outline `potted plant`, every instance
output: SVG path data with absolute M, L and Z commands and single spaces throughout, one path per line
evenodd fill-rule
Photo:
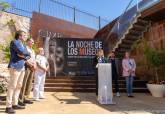
M 164 97 L 165 95 L 165 84 L 160 81 L 159 76 L 159 71 L 162 66 L 165 66 L 165 51 L 158 51 L 155 49 L 151 47 L 146 43 L 145 42 L 144 48 L 145 46 L 144 50 L 144 54 L 146 58 L 147 61 L 151 67 L 152 68 L 153 68 L 155 78 L 154 78 L 155 80 L 147 84 L 147 86 L 149 90 L 154 97 Z

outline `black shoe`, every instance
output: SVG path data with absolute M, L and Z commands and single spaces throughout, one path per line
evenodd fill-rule
M 22 106 L 26 106 L 26 104 L 22 102 L 18 102 L 18 105 Z
M 131 95 L 129 95 L 127 96 L 133 98 L 135 96 Z
M 23 104 L 24 103 L 29 104 L 33 104 L 33 102 L 29 100 L 24 100 Z
M 15 113 L 14 109 L 10 107 L 11 108 L 6 108 L 5 112 L 11 114 L 15 114 Z
M 25 107 L 23 106 L 17 105 L 13 105 L 12 108 L 16 110 L 19 109 L 25 109 Z

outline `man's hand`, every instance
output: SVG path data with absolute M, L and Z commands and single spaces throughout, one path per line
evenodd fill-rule
M 130 68 L 129 73 L 135 73 L 135 71 L 131 69 Z
M 49 67 L 48 65 L 45 69 L 45 72 L 48 72 L 49 71 Z
M 28 59 L 26 62 L 27 66 L 32 70 L 35 70 L 36 68 L 36 62 L 32 59 Z
M 17 54 L 20 58 L 25 59 L 25 56 L 22 54 Z
M 47 68 L 42 67 L 38 62 L 37 65 L 37 66 L 45 72 L 47 72 Z
M 130 74 L 132 72 L 130 68 L 128 71 Z

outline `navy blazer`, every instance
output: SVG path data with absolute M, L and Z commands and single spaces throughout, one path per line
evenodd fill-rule
M 20 70 L 24 68 L 25 66 L 25 61 L 29 59 L 30 59 L 30 55 L 27 50 L 25 45 L 23 44 L 21 40 L 17 39 L 18 40 L 14 39 L 16 40 L 11 41 L 10 46 L 10 59 L 9 63 L 8 68 L 13 68 L 17 70 Z M 25 58 L 20 57 L 19 55 L 23 55 Z

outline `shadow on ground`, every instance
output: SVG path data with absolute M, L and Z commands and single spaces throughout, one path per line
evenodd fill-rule
M 114 97 L 114 102 L 116 102 L 116 104 L 114 105 L 103 105 L 99 104 L 94 93 L 69 93 L 71 94 L 65 93 L 60 93 L 56 92 L 58 93 L 53 93 L 52 96 L 59 101 L 60 101 L 61 104 L 93 104 L 105 109 L 111 112 L 123 112 L 123 114 L 130 114 L 131 111 L 133 114 L 165 114 L 165 98 L 155 98 L 153 97 L 149 94 L 140 93 L 136 93 L 134 98 L 129 98 L 125 95 L 127 94 L 122 94 L 122 96 L 120 97 Z

